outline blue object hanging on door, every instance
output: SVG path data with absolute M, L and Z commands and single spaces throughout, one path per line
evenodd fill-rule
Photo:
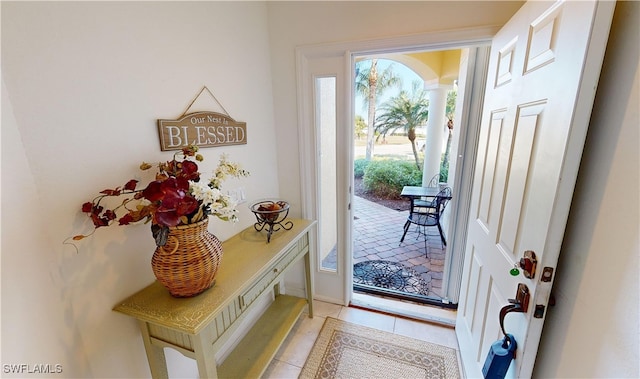
M 490 348 L 482 370 L 485 379 L 501 379 L 505 377 L 511 362 L 515 357 L 515 353 L 517 346 L 514 336 L 510 334 L 506 334 L 504 338 L 493 343 Z
M 504 319 L 507 314 L 512 312 L 523 313 L 527 311 L 530 297 L 528 287 L 519 282 L 516 295 L 516 299 L 509 299 L 509 304 L 501 308 L 499 315 L 499 322 L 504 338 L 493 343 L 490 348 L 482 370 L 485 379 L 504 379 L 512 360 L 514 360 L 516 355 L 517 343 L 514 336 L 506 332 L 504 326 Z

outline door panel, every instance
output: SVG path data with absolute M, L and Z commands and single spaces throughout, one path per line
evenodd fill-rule
M 526 200 L 525 190 L 530 187 L 530 165 L 536 132 L 536 127 L 539 113 L 535 110 L 542 112 L 543 106 L 534 106 L 521 107 L 516 123 L 512 154 L 510 158 L 509 178 L 507 184 L 508 189 L 506 193 L 499 233 L 498 243 L 501 248 L 515 258 L 516 246 L 518 242 L 518 229 Z
M 478 157 L 484 162 L 483 167 L 484 171 L 482 175 L 482 185 L 480 195 L 482 200 L 478 204 L 479 208 L 477 216 L 478 220 L 485 228 L 488 232 L 488 226 L 490 222 L 490 211 L 492 204 L 492 195 L 495 182 L 495 174 L 497 169 L 499 144 L 502 136 L 502 127 L 506 112 L 502 110 L 492 112 L 491 123 L 491 127 L 486 131 L 490 134 L 487 137 L 486 149 L 482 158 Z
M 531 279 L 510 275 L 510 271 L 519 261 L 525 250 L 535 251 L 540 265 L 554 268 L 557 262 L 588 122 L 606 41 L 600 34 L 608 32 L 614 3 L 579 2 L 527 2 L 493 39 L 472 196 L 462 288 L 462 296 L 456 328 L 465 370 L 469 378 L 482 376 L 481 369 L 491 344 L 502 337 L 498 316 L 500 311 L 516 293 L 518 283 L 524 283 L 530 290 L 531 300 L 526 313 L 509 313 L 505 319 L 505 330 L 514 335 L 518 346 L 515 359 L 510 367 L 507 377 L 531 377 L 544 318 L 533 318 L 535 304 L 546 306 L 552 282 L 539 282 L 540 274 Z

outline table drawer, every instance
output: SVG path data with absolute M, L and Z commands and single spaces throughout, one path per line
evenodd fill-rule
M 240 307 L 243 309 L 252 303 L 284 270 L 288 266 L 297 258 L 301 251 L 299 248 L 299 244 L 295 244 L 294 246 L 287 250 L 285 254 L 271 267 L 267 271 L 258 281 L 240 296 Z

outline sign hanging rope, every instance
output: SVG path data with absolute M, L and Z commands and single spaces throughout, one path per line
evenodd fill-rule
M 194 98 L 189 105 L 185 110 L 180 117 L 181 118 L 185 116 L 191 107 L 194 103 L 202 94 L 205 90 L 206 90 L 213 99 L 222 109 L 224 113 L 225 114 L 230 117 L 229 113 L 228 113 L 224 107 L 207 87 L 208 86 L 203 86 L 203 87 L 200 91 Z

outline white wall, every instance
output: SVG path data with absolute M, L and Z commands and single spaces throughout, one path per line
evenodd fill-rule
M 640 378 L 640 335 L 638 270 L 640 246 L 639 221 L 640 199 L 639 111 L 640 99 L 640 31 L 638 23 L 640 16 L 640 2 L 618 2 L 610 35 L 571 211 L 553 290 L 558 304 L 549 309 L 534 375 L 540 378 L 585 378 L 590 377 L 613 378 Z
M 171 159 L 172 152 L 160 152 L 155 120 L 180 116 L 194 96 L 206 84 L 234 119 L 247 122 L 247 145 L 205 149 L 201 172 L 208 173 L 216 166 L 219 154 L 225 152 L 251 172 L 252 176 L 233 185 L 244 185 L 249 200 L 278 195 L 275 134 L 265 4 L 252 2 L 2 2 L 2 364 L 62 364 L 63 377 L 146 377 L 150 375 L 139 331 L 133 319 L 110 310 L 117 302 L 155 280 L 149 262 L 155 246 L 147 225 L 102 228 L 90 239 L 78 243 L 79 252 L 61 243 L 67 236 L 92 230 L 79 207 L 104 188 L 121 185 L 139 173 L 138 164 Z M 256 221 L 246 205 L 241 205 L 240 222 L 235 225 L 212 219 L 209 229 L 223 240 Z M 190 359 L 170 355 L 170 367 L 184 366 L 189 374 L 195 369 Z M 209 99 L 213 111 L 216 103 Z
M 37 188 L 28 163 L 5 86 L 3 81 L 2 86 L 2 155 L 2 172 L 11 172 L 11 177 L 2 177 L 2 225 L 2 325 L 1 334 L 3 343 L 2 363 L 25 363 L 36 357 L 42 363 L 60 364 L 67 368 L 72 355 L 77 360 L 77 364 L 81 366 L 86 364 L 86 357 L 83 351 L 79 350 L 80 344 L 73 346 L 72 342 L 77 332 L 74 326 L 65 322 L 65 305 L 60 300 L 62 295 L 52 285 L 52 275 L 48 267 L 55 261 L 55 256 L 51 254 L 46 239 L 36 236 L 46 231 L 47 223 L 45 217 L 25 217 L 25 215 L 36 215 L 40 213 Z M 11 207 L 6 204 L 11 203 L 17 205 Z

